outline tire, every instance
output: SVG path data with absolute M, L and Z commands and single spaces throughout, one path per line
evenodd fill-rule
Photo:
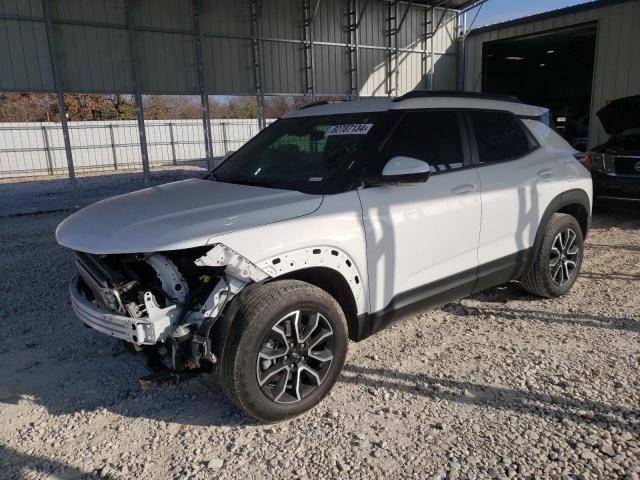
M 261 422 L 276 422 L 297 416 L 315 407 L 329 392 L 340 374 L 346 357 L 348 342 L 348 330 L 344 313 L 335 299 L 322 289 L 307 283 L 295 280 L 281 280 L 261 285 L 240 296 L 237 311 L 227 328 L 227 334 L 218 368 L 218 378 L 224 392 L 237 407 Z
M 536 252 L 533 263 L 528 273 L 521 279 L 523 286 L 529 293 L 539 296 L 549 298 L 559 297 L 569 292 L 578 277 L 583 257 L 584 242 L 581 227 L 574 217 L 568 214 L 554 213 L 545 227 L 543 239 Z M 566 249 L 563 250 L 563 238 Z

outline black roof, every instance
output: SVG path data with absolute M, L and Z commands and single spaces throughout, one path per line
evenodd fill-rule
M 468 35 L 472 35 L 494 30 L 500 29 L 511 26 L 523 24 L 555 17 L 567 14 L 574 13 L 597 8 L 609 6 L 636 0 L 597 0 L 589 2 L 583 3 L 567 7 L 518 18 L 476 28 L 470 31 Z
M 513 96 L 504 95 L 486 94 L 477 92 L 461 91 L 454 91 L 444 90 L 440 91 L 436 90 L 415 90 L 407 93 L 394 99 L 393 102 L 398 102 L 409 99 L 418 98 L 427 98 L 450 97 L 475 98 L 504 101 L 518 103 L 522 103 L 519 99 Z

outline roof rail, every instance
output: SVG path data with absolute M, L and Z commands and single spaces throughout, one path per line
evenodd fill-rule
M 297 109 L 299 112 L 299 110 L 303 110 L 307 108 L 328 104 L 329 102 L 325 100 L 321 100 L 319 101 L 315 101 L 302 106 Z
M 522 103 L 519 99 L 513 96 L 503 95 L 485 94 L 476 92 L 460 91 L 448 91 L 426 90 L 414 90 L 394 99 L 393 102 L 399 102 L 410 99 L 417 98 L 457 97 L 462 98 L 474 98 L 505 101 L 516 103 Z

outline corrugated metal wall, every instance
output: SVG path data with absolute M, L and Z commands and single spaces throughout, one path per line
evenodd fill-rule
M 305 94 L 311 89 L 315 95 L 352 94 L 349 58 L 348 7 L 355 5 L 365 12 L 358 32 L 357 54 L 358 90 L 362 96 L 387 95 L 390 57 L 388 30 L 389 4 L 382 0 L 368 2 L 353 0 L 323 0 L 319 2 L 306 43 L 311 44 L 311 88 L 305 80 L 304 0 L 269 0 L 263 2 L 258 24 L 260 67 L 263 94 Z M 51 0 L 53 28 L 64 91 L 107 93 L 133 91 L 127 24 L 127 13 L 124 0 Z M 134 26 L 134 55 L 138 80 L 143 94 L 194 94 L 199 93 L 194 42 L 192 0 L 131 0 L 131 19 Z M 200 21 L 206 74 L 206 88 L 209 94 L 256 94 L 250 0 L 205 0 Z M 401 94 L 416 87 L 455 88 L 456 70 L 455 44 L 457 12 L 438 8 L 430 11 L 421 6 L 412 5 L 407 11 L 406 19 L 397 37 L 398 67 L 398 84 L 394 94 Z M 0 0 L 0 91 L 50 91 L 54 90 L 41 0 Z M 441 27 L 431 38 L 430 28 L 444 15 Z M 397 7 L 401 16 L 407 4 L 399 3 Z M 433 67 L 433 78 L 428 77 Z
M 547 18 L 536 21 L 514 25 L 469 35 L 465 41 L 464 79 L 465 90 L 480 91 L 481 87 L 483 43 L 498 40 L 551 30 L 597 20 L 597 39 L 591 103 L 589 147 L 600 144 L 608 138 L 595 114 L 609 100 L 627 96 L 640 94 L 640 1 L 635 0 Z

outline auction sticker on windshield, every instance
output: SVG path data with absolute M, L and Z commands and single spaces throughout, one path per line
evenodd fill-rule
M 340 135 L 366 135 L 372 127 L 374 125 L 369 123 L 370 124 L 349 124 L 335 125 L 331 127 L 326 131 L 325 136 Z

